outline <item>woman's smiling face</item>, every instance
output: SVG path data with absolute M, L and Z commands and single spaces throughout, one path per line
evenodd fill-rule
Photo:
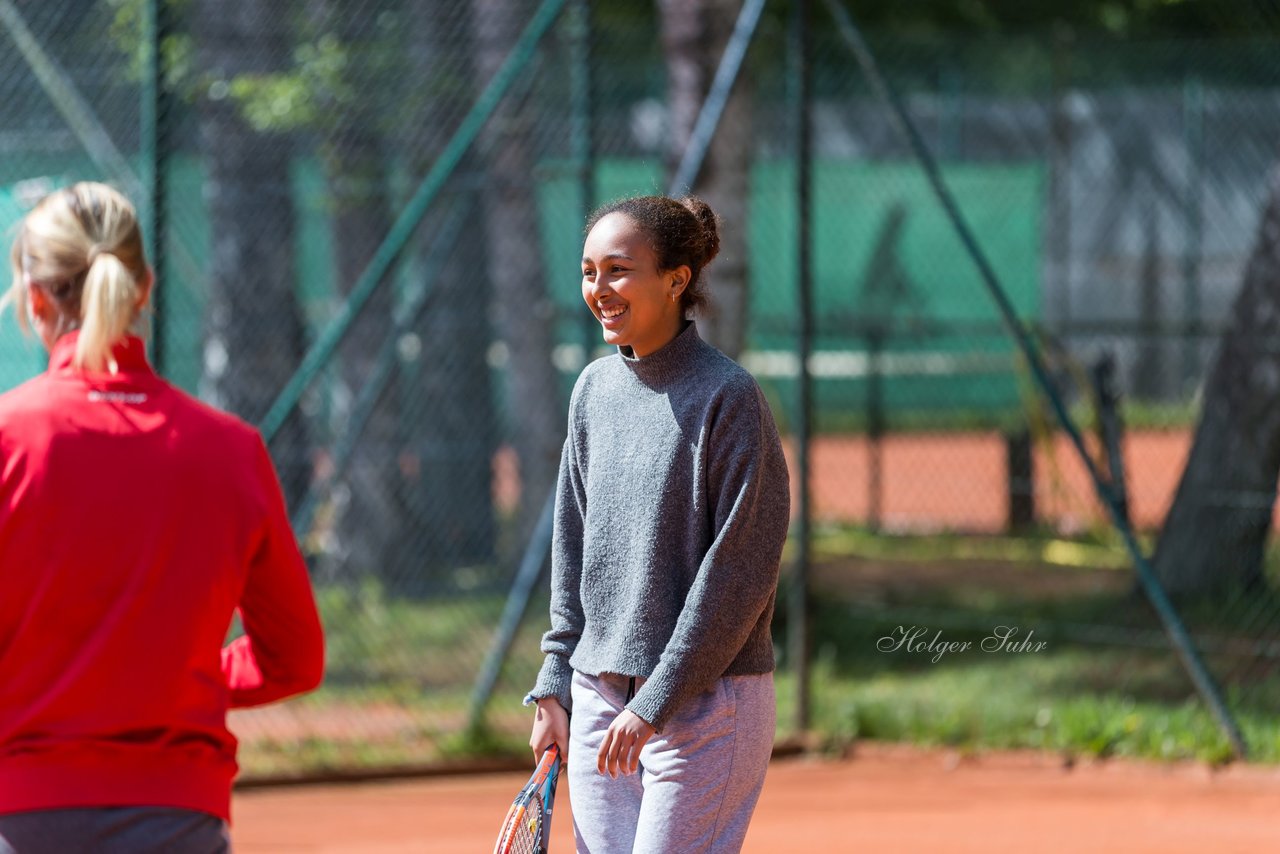
M 688 267 L 681 266 L 671 271 L 659 271 L 656 256 L 645 235 L 630 217 L 614 212 L 600 219 L 587 235 L 582 258 L 582 291 L 584 300 L 602 327 L 606 344 L 630 348 L 635 357 L 644 357 L 658 350 L 678 334 L 683 318 L 678 298 L 689 278 Z

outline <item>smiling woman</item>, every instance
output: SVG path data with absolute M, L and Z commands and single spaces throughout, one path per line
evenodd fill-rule
M 566 757 L 578 851 L 739 851 L 763 782 L 774 734 L 773 651 L 770 632 L 781 552 L 789 521 L 788 473 L 772 415 L 752 375 L 702 340 L 688 315 L 704 301 L 700 272 L 719 250 L 716 216 L 701 200 L 647 196 L 615 202 L 592 215 L 583 252 L 582 296 L 617 353 L 589 364 L 575 384 L 559 477 L 552 565 L 551 627 L 541 642 L 547 659 L 527 700 L 538 704 L 530 744 L 536 756 L 554 742 Z
M 680 201 L 665 197 L 648 196 L 626 199 L 601 208 L 590 218 L 582 262 L 584 300 L 602 325 L 605 343 L 628 348 L 634 357 L 646 357 L 676 337 L 690 311 L 706 303 L 699 274 L 718 252 L 719 240 L 715 215 L 703 201 L 690 196 Z

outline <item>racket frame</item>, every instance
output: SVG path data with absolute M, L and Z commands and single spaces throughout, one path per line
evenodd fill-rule
M 536 798 L 541 801 L 542 811 L 541 839 L 537 843 L 536 852 L 546 852 L 549 847 L 549 836 L 556 786 L 562 765 L 559 747 L 553 744 L 543 754 L 531 777 L 517 795 L 505 817 L 494 850 L 494 854 L 506 854 L 513 835 L 526 819 L 529 804 Z

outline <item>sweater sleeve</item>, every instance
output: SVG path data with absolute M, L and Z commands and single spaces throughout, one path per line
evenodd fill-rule
M 768 620 L 776 591 L 781 554 L 789 523 L 790 503 L 788 472 L 776 428 L 763 396 L 752 382 L 750 390 L 725 400 L 710 432 L 707 471 L 708 502 L 714 517 L 714 540 L 702 560 L 671 637 L 654 671 L 626 707 L 661 731 L 673 712 L 686 700 L 706 689 L 725 673 L 761 620 Z
M 534 687 L 526 698 L 526 703 L 545 697 L 555 697 L 567 711 L 572 705 L 570 690 L 572 671 L 569 661 L 582 635 L 585 621 L 580 595 L 586 498 L 571 419 L 569 434 L 565 441 L 560 464 L 554 514 L 554 530 L 551 560 L 551 628 L 543 636 L 541 647 L 546 656 Z
M 256 465 L 261 488 L 267 492 L 267 517 L 261 538 L 251 560 L 240 602 L 240 612 L 245 634 L 231 642 L 222 652 L 222 666 L 233 708 L 261 705 L 316 688 L 322 679 L 324 659 L 323 634 L 307 570 L 293 535 L 281 490 L 265 445 L 259 439 Z

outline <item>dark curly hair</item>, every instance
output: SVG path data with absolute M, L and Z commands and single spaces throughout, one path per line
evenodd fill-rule
M 637 196 L 607 203 L 594 211 L 588 219 L 585 232 L 589 233 L 598 222 L 609 214 L 620 213 L 630 218 L 644 232 L 655 255 L 660 273 L 686 264 L 691 270 L 690 280 L 681 295 L 681 310 L 702 309 L 709 301 L 701 282 L 701 271 L 718 253 L 720 244 L 717 216 L 703 200 L 692 195 L 677 199 L 664 196 Z

